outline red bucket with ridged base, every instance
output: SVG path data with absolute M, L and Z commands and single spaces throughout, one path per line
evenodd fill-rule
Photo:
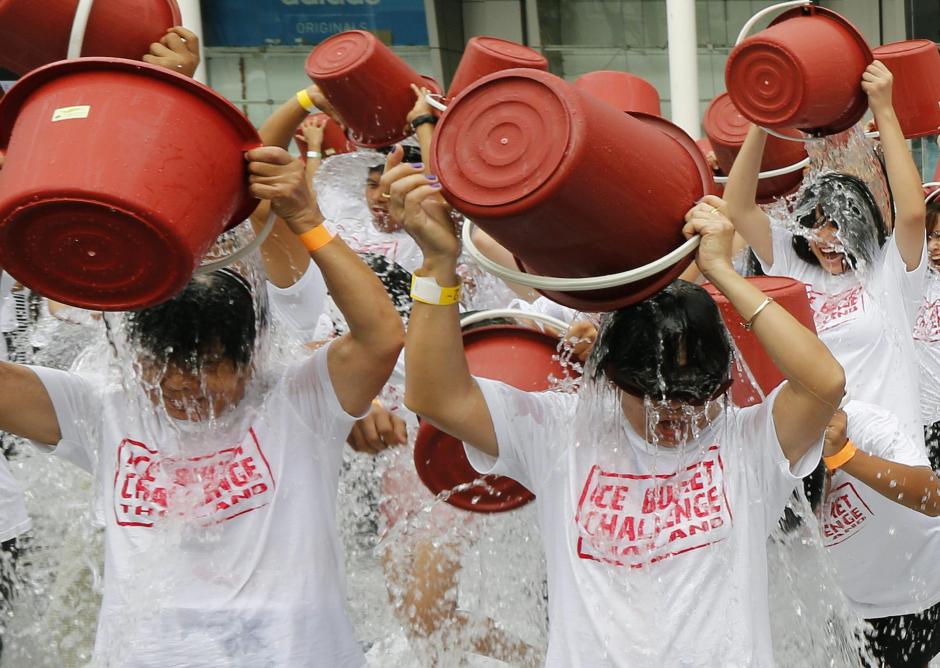
M 768 355 L 754 333 L 748 331 L 744 328 L 742 318 L 724 295 L 712 284 L 702 285 L 715 301 L 738 350 L 750 373 L 750 378 L 740 364 L 736 363 L 733 370 L 734 382 L 731 392 L 733 403 L 742 407 L 757 404 L 786 379 Z M 805 284 L 790 278 L 782 277 L 753 277 L 746 279 L 784 308 L 810 331 L 816 332 L 813 316 Z
M 751 124 L 735 107 L 728 93 L 722 93 L 711 102 L 704 115 L 703 126 L 723 174 L 729 174 L 735 159 L 745 140 Z M 797 164 L 806 158 L 807 154 L 803 143 L 780 139 L 768 135 L 761 164 L 761 171 L 769 171 Z M 767 179 L 758 180 L 757 200 L 763 204 L 796 191 L 803 179 L 803 169 L 797 169 L 791 173 Z M 800 134 L 794 130 L 783 130 L 785 134 L 796 137 Z
M 255 130 L 239 110 L 206 86 L 160 67 L 120 59 L 79 59 L 46 66 L 22 78 L 0 102 L 0 150 L 5 153 L 5 166 L 0 172 L 0 265 L 23 284 L 52 299 L 83 308 L 102 310 L 127 310 L 148 307 L 167 300 L 183 288 L 218 234 L 248 218 L 258 203 L 249 193 L 243 152 L 262 144 Z
M 660 96 L 655 87 L 643 78 L 625 72 L 615 71 L 593 71 L 578 77 L 574 85 L 620 110 L 629 113 L 638 112 L 657 116 L 661 116 Z
M 480 512 L 502 512 L 518 508 L 534 499 L 534 495 L 522 485 L 511 478 L 500 476 L 481 476 L 470 464 L 465 455 L 463 442 L 422 421 L 415 443 L 415 466 L 422 481 L 435 495 L 467 484 L 465 488 L 450 494 L 444 499 L 450 504 L 465 510 Z M 509 324 L 501 324 L 476 328 L 463 333 L 464 349 L 470 371 L 474 376 L 501 381 L 522 390 L 535 392 L 550 389 L 550 378 L 564 378 L 565 372 L 557 357 L 558 338 L 535 329 Z M 484 483 L 470 484 L 482 478 Z
M 462 91 L 480 78 L 499 71 L 517 68 L 531 68 L 543 71 L 548 71 L 548 60 L 543 56 L 529 47 L 511 41 L 489 36 L 478 36 L 470 39 L 466 45 L 462 56 L 448 90 L 448 98 L 452 100 Z
M 672 135 L 615 108 L 551 74 L 531 69 L 513 69 L 487 76 L 468 88 L 452 103 L 438 124 L 431 150 L 432 168 L 442 183 L 447 200 L 513 253 L 526 272 L 547 276 L 590 277 L 622 272 L 652 262 L 679 248 L 685 241 L 681 232 L 686 211 L 711 188 L 712 174 L 692 139 L 670 124 Z M 580 292 L 544 292 L 549 298 L 567 306 L 589 312 L 613 310 L 646 298 L 676 278 L 692 260 L 691 256 L 647 279 L 622 287 Z
M 860 32 L 845 18 L 833 11 L 815 6 L 806 6 L 785 12 L 766 29 L 743 41 L 731 51 L 726 64 L 726 88 L 738 110 L 754 123 L 773 129 L 798 128 L 813 134 L 826 135 L 844 131 L 860 120 L 867 109 L 867 98 L 861 88 L 861 75 L 873 59 L 872 53 Z
M 306 60 L 306 73 L 320 88 L 351 131 L 350 137 L 355 144 L 365 147 L 383 147 L 404 139 L 413 132 L 405 119 L 417 100 L 409 85 L 428 86 L 429 82 L 414 70 L 373 34 L 359 29 L 334 35 L 315 47 Z
M 79 0 L 0 0 L 0 67 L 20 75 L 47 64 L 66 58 L 73 21 Z M 95 0 L 88 19 L 81 55 L 85 57 L 104 56 L 140 60 L 149 50 L 150 44 L 159 41 L 169 28 L 181 24 L 180 10 L 175 0 Z
M 907 139 L 940 134 L 940 52 L 936 43 L 926 40 L 910 40 L 885 45 L 874 49 L 874 57 L 884 63 L 893 74 L 892 100 L 894 109 L 903 133 Z

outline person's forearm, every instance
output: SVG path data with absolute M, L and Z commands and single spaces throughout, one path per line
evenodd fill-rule
M 453 404 L 469 393 L 473 383 L 463 350 L 458 305 L 430 305 L 415 301 L 412 309 L 406 334 L 406 403 L 411 410 L 432 420 L 444 404 Z M 459 284 L 455 259 L 427 260 L 417 274 L 434 278 L 441 287 L 451 287 Z
M 841 401 L 844 391 L 844 370 L 828 349 L 816 336 L 781 306 L 772 302 L 766 306 L 752 322 L 752 330 L 767 353 L 796 391 L 805 392 L 834 409 Z M 744 321 L 749 320 L 765 300 L 766 295 L 729 267 L 717 273 L 710 273 L 707 277 L 729 300 Z
M 426 167 L 426 171 L 430 170 L 431 156 L 430 146 L 431 147 L 434 126 L 428 122 L 418 126 L 415 134 L 418 141 L 423 163 Z
M 279 288 L 287 288 L 296 283 L 306 272 L 310 262 L 309 254 L 306 249 L 284 221 L 278 218 L 270 234 L 262 245 L 260 251 L 268 281 Z M 257 234 L 264 225 L 270 213 L 270 203 L 263 201 L 251 218 L 252 227 Z
M 297 98 L 293 96 L 272 113 L 272 115 L 262 124 L 259 133 L 265 146 L 277 146 L 287 149 L 297 128 L 308 115 L 308 111 L 302 107 Z
M 313 183 L 315 176 L 321 165 L 321 159 L 310 157 L 306 157 L 305 174 L 308 187 L 313 194 L 316 195 Z M 320 151 L 323 149 L 315 149 Z
M 886 498 L 918 512 L 934 517 L 940 515 L 940 482 L 934 472 L 928 467 L 913 467 L 900 464 L 858 450 L 852 458 L 841 467 L 844 472 L 865 484 Z
M 766 132 L 756 126 L 752 125 L 731 169 L 723 196 L 728 206 L 728 215 L 735 224 L 735 217 L 756 207 L 756 198 L 760 169 L 767 136 Z

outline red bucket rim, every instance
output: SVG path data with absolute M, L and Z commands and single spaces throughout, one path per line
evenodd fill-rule
M 800 6 L 780 14 L 768 25 L 772 26 L 791 18 L 818 15 L 835 21 L 844 27 L 860 48 L 867 66 L 873 62 L 874 58 L 873 52 L 864 37 L 850 21 L 840 14 L 830 9 L 814 5 Z M 830 125 L 817 128 L 798 128 L 804 132 L 813 135 L 827 135 L 840 133 L 854 126 L 864 115 L 868 107 L 867 96 L 860 92 L 856 97 L 856 103 Z
M 163 67 L 126 59 L 101 57 L 84 58 L 58 61 L 36 69 L 19 79 L 0 101 L 0 151 L 6 150 L 15 122 L 21 108 L 32 93 L 44 84 L 65 74 L 88 71 L 116 71 L 134 73 L 144 71 L 157 78 L 183 85 L 185 89 L 209 103 L 226 116 L 246 139 L 241 151 L 247 151 L 262 146 L 262 141 L 256 129 L 237 107 L 207 86 L 189 77 L 169 70 Z M 249 218 L 260 202 L 249 195 L 232 216 L 224 230 L 230 230 Z

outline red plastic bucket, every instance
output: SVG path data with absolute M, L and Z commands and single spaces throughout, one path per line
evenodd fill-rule
M 350 143 L 342 127 L 326 114 L 320 113 L 313 116 L 326 118 L 326 124 L 324 128 L 323 140 L 321 146 L 321 152 L 324 159 L 334 155 L 352 152 L 354 148 Z M 301 159 L 305 162 L 308 146 L 302 130 L 298 129 L 294 137 L 295 143 L 299 150 Z
M 736 346 L 760 392 L 738 363 L 733 370 L 732 402 L 741 407 L 757 404 L 784 380 L 784 376 L 770 358 L 753 333 L 744 329 L 742 318 L 726 298 L 711 284 L 703 284 L 718 306 L 725 324 L 731 334 Z M 746 279 L 773 299 L 811 331 L 816 332 L 812 311 L 806 290 L 806 285 L 793 279 L 784 277 L 753 277 Z
M 494 37 L 480 36 L 469 39 L 448 90 L 448 98 L 452 100 L 469 86 L 484 76 L 507 69 L 530 68 L 542 71 L 548 71 L 548 61 L 544 56 L 528 47 L 518 43 Z
M 478 327 L 463 333 L 463 344 L 470 371 L 475 376 L 497 380 L 527 391 L 544 391 L 550 388 L 549 376 L 560 378 L 566 373 L 557 358 L 558 338 L 531 328 L 508 324 Z M 421 479 L 434 495 L 482 479 L 467 460 L 462 442 L 423 421 L 415 442 L 415 465 Z M 500 476 L 485 476 L 485 484 L 476 484 L 450 494 L 445 500 L 456 507 L 475 512 L 503 512 L 522 506 L 534 499 L 534 494 L 513 479 Z
M 575 80 L 575 86 L 604 101 L 621 111 L 629 113 L 638 112 L 661 117 L 660 97 L 658 92 L 653 85 L 641 77 L 624 72 L 603 70 L 586 73 Z
M 0 0 L 0 67 L 21 75 L 46 64 L 66 58 L 73 21 L 79 0 Z M 180 10 L 175 0 L 95 0 L 90 13 L 83 43 L 82 57 L 106 56 L 139 60 L 149 51 L 150 44 L 159 41 L 170 27 L 182 24 Z
M 874 49 L 874 57 L 884 63 L 891 71 L 894 77 L 892 100 L 897 117 L 905 137 L 916 138 L 940 133 L 940 53 L 936 44 L 927 40 L 910 40 L 885 45 Z
M 408 112 L 415 106 L 415 95 L 409 85 L 428 86 L 428 82 L 372 34 L 361 30 L 353 30 L 334 35 L 315 47 L 306 60 L 306 74 L 318 85 L 350 129 L 350 138 L 356 145 L 372 148 L 386 146 L 406 138 L 412 131 L 406 120 Z
M 432 168 L 441 180 L 447 200 L 514 254 L 524 271 L 545 276 L 590 277 L 620 272 L 652 262 L 679 248 L 685 240 L 681 232 L 686 211 L 712 187 L 712 174 L 692 139 L 664 119 L 640 120 L 620 111 L 551 74 L 531 69 L 515 69 L 492 74 L 476 82 L 454 101 L 438 123 L 431 149 Z M 627 286 L 582 292 L 544 292 L 556 302 L 587 312 L 611 310 L 639 301 L 661 289 L 679 275 L 691 261 L 691 256 L 658 274 Z
M 256 131 L 239 110 L 206 86 L 160 67 L 120 59 L 77 59 L 48 65 L 22 78 L 0 102 L 0 150 L 7 156 L 0 177 L 0 264 L 23 284 L 52 299 L 92 310 L 134 310 L 163 302 L 183 288 L 217 235 L 247 218 L 258 203 L 249 193 L 243 152 L 262 144 Z
M 740 149 L 744 142 L 751 124 L 735 107 L 728 93 L 722 93 L 711 102 L 705 113 L 703 126 L 712 146 L 722 172 L 728 174 Z M 807 154 L 803 143 L 780 139 L 768 135 L 761 165 L 761 171 L 769 171 L 797 164 L 806 158 Z M 757 199 L 760 203 L 766 203 L 795 191 L 803 180 L 803 169 L 798 169 L 792 173 L 758 181 Z M 784 130 L 785 133 L 798 138 L 799 133 L 794 130 Z
M 743 41 L 732 50 L 726 64 L 726 87 L 736 107 L 745 117 L 762 126 L 775 129 L 798 128 L 813 134 L 832 134 L 846 130 L 861 119 L 867 108 L 867 99 L 860 85 L 863 72 L 873 59 L 872 53 L 860 32 L 846 19 L 833 11 L 815 6 L 806 6 L 783 13 L 766 29 Z

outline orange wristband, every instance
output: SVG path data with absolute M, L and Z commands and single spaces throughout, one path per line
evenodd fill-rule
M 298 237 L 310 253 L 314 252 L 320 249 L 329 243 L 334 239 L 334 235 L 327 229 L 325 225 L 322 224 L 302 234 Z
M 840 451 L 833 455 L 822 458 L 827 469 L 831 472 L 841 467 L 853 458 L 857 451 L 857 448 L 851 440 L 848 440 Z

